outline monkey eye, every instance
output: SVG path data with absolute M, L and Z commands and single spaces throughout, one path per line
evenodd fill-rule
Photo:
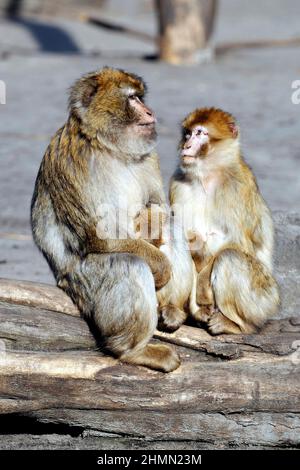
M 198 129 L 196 135 L 201 135 L 202 131 L 201 129 Z
M 132 94 L 128 96 L 128 99 L 131 100 L 136 100 L 137 99 L 137 95 L 133 94 Z

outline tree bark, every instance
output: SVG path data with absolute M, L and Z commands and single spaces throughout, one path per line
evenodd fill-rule
M 124 364 L 98 350 L 95 339 L 69 298 L 60 289 L 45 285 L 0 279 L 0 414 L 14 413 L 32 417 L 44 422 L 67 424 L 93 430 L 117 439 L 125 435 L 129 439 L 148 439 L 173 442 L 185 440 L 208 444 L 211 448 L 250 445 L 269 447 L 295 447 L 300 445 L 300 395 L 300 353 L 300 317 L 271 322 L 257 335 L 228 335 L 212 337 L 203 329 L 185 325 L 173 334 L 157 332 L 153 341 L 162 341 L 175 344 L 182 361 L 181 367 L 172 373 L 165 374 L 140 367 Z
M 158 18 L 159 30 L 159 52 L 161 60 L 174 64 L 191 64 L 201 62 L 209 59 L 212 53 L 209 47 L 209 41 L 211 37 L 216 13 L 217 4 L 217 0 L 156 0 L 156 9 Z

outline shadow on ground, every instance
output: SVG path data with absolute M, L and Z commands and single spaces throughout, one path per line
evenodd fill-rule
M 72 37 L 60 27 L 56 25 L 52 25 L 36 20 L 23 18 L 19 15 L 22 13 L 22 0 L 12 0 L 8 2 L 5 13 L 5 17 L 11 21 L 27 29 L 36 41 L 39 46 L 40 51 L 45 52 L 57 53 L 57 52 L 73 54 L 77 54 L 82 52 Z

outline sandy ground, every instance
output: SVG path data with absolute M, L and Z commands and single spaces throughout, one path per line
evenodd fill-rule
M 300 77 L 300 51 L 298 47 L 243 49 L 218 55 L 212 63 L 189 67 L 175 67 L 142 58 L 155 52 L 154 42 L 141 40 L 66 19 L 35 19 L 16 22 L 0 19 L 1 36 L 0 47 L 0 79 L 7 83 L 7 104 L 0 106 L 0 276 L 52 283 L 53 278 L 45 262 L 34 246 L 31 238 L 29 222 L 29 208 L 34 182 L 41 159 L 51 136 L 66 118 L 67 90 L 74 80 L 84 73 L 107 65 L 125 68 L 145 77 L 149 87 L 148 101 L 157 114 L 159 122 L 159 150 L 163 175 L 166 187 L 177 162 L 176 148 L 179 137 L 179 121 L 195 106 L 212 105 L 224 108 L 236 115 L 241 126 L 243 152 L 258 180 L 262 193 L 274 213 L 277 229 L 276 273 L 282 288 L 283 298 L 282 315 L 299 315 L 299 290 L 300 268 L 299 263 L 300 227 L 299 194 L 300 185 L 299 166 L 300 105 L 291 103 L 292 82 Z M 250 2 L 235 0 L 222 0 L 214 39 L 218 46 L 226 42 L 266 38 L 283 38 L 300 36 L 300 4 L 298 0 L 254 0 Z M 136 28 L 152 35 L 155 31 L 154 18 L 146 2 L 124 2 L 112 0 L 109 7 L 104 13 L 107 18 Z

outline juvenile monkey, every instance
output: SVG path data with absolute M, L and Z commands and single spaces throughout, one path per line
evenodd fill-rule
M 157 325 L 157 304 L 155 287 L 160 288 L 168 282 L 171 274 L 170 263 L 161 251 L 143 239 L 136 239 L 133 226 L 136 215 L 142 208 L 152 203 L 164 204 L 164 196 L 158 160 L 154 149 L 156 140 L 155 119 L 153 112 L 144 104 L 145 84 L 139 77 L 121 70 L 105 68 L 99 71 L 88 74 L 77 81 L 71 89 L 68 120 L 52 139 L 43 159 L 37 178 L 32 202 L 31 217 L 34 240 L 46 258 L 54 274 L 58 285 L 69 294 L 87 320 L 97 328 L 107 349 L 123 361 L 168 372 L 177 368 L 180 362 L 177 353 L 169 346 L 148 344 Z
M 272 275 L 273 225 L 270 212 L 260 193 L 253 174 L 241 156 L 238 126 L 233 116 L 219 109 L 211 108 L 197 109 L 186 117 L 182 125 L 181 160 L 172 180 L 170 190 L 171 203 L 174 211 L 184 212 L 184 224 L 187 235 L 192 245 L 192 252 L 198 272 L 197 289 L 197 302 L 200 308 L 194 316 L 197 320 L 207 322 L 209 330 L 212 334 L 232 333 L 252 333 L 276 312 L 279 302 L 278 286 Z
M 187 317 L 189 310 L 195 312 L 199 309 L 196 304 L 196 272 L 190 252 L 181 225 L 179 225 L 169 212 L 169 208 L 163 208 L 154 204 L 150 207 L 146 208 L 141 211 L 135 221 L 135 226 L 136 236 L 147 240 L 162 251 L 168 258 L 170 262 L 172 270 L 171 278 L 167 284 L 157 291 L 157 296 L 159 308 L 159 328 L 165 331 L 171 332 L 176 330 L 183 324 Z

